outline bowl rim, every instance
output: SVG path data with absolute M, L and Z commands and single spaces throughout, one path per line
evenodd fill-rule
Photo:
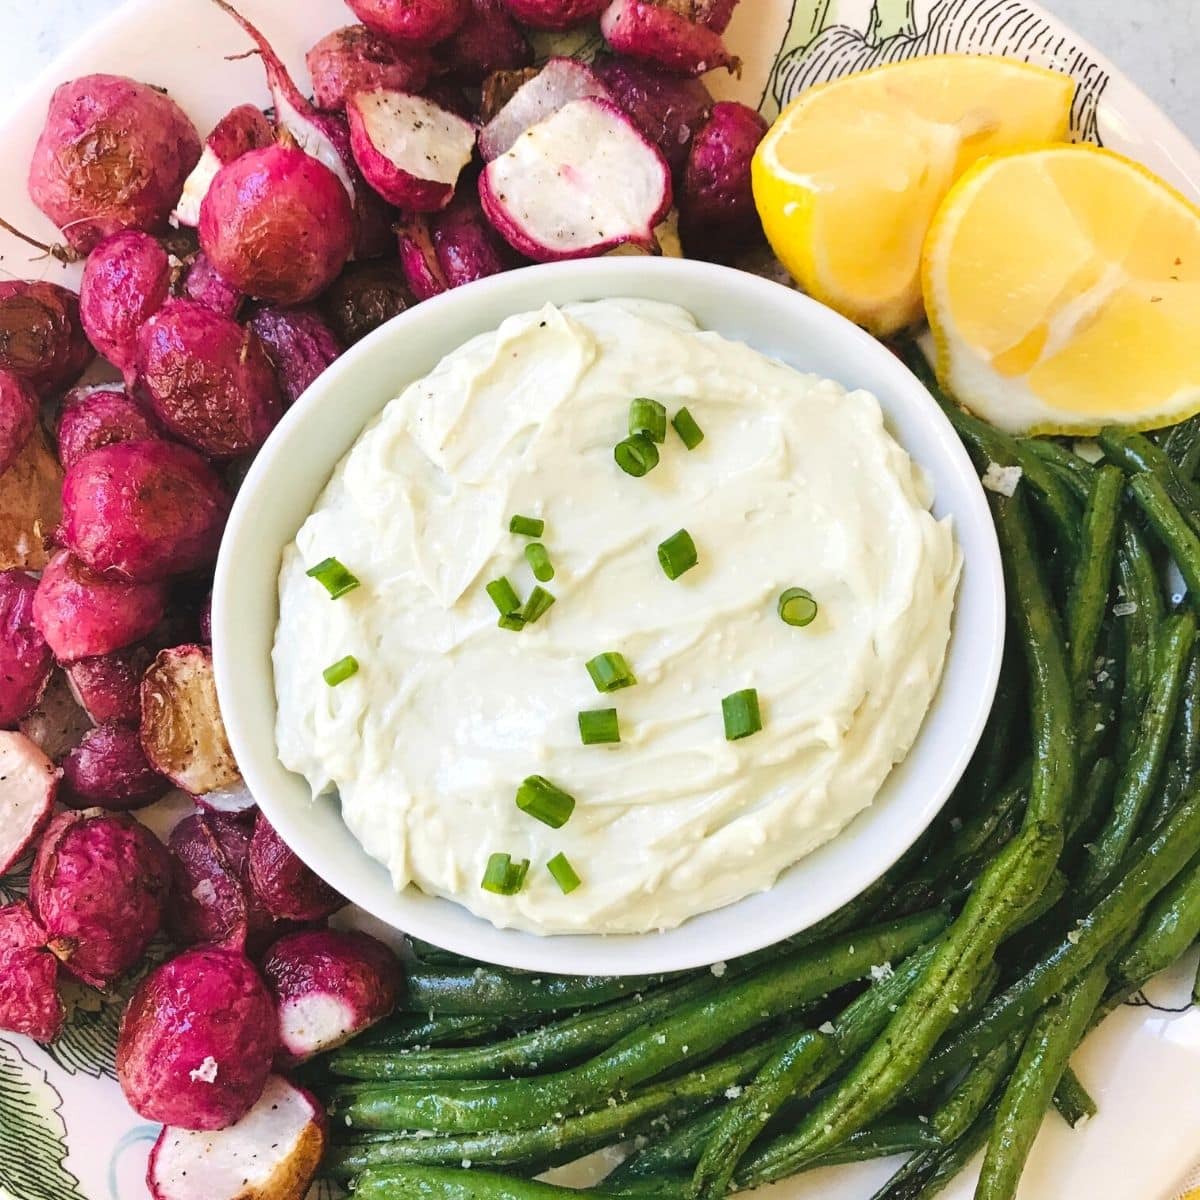
M 697 967 L 758 950 L 803 930 L 841 906 L 888 869 L 928 826 L 963 773 L 984 728 L 998 682 L 1005 632 L 1004 582 L 996 533 L 976 470 L 944 413 L 922 384 L 881 342 L 812 298 L 756 275 L 696 260 L 617 256 L 521 268 L 467 285 L 416 305 L 369 335 L 334 362 L 289 410 L 250 466 L 235 500 L 219 552 L 212 593 L 212 642 L 216 685 L 229 739 L 247 787 L 265 815 L 305 863 L 355 904 L 386 925 L 452 951 L 494 964 L 549 973 L 638 974 Z M 648 290 L 694 309 L 697 296 L 720 295 L 722 316 L 767 311 L 810 337 L 845 346 L 841 362 L 886 380 L 886 389 L 875 389 L 894 437 L 893 421 L 910 424 L 923 442 L 921 465 L 941 479 L 933 507 L 939 508 L 949 483 L 957 539 L 964 558 L 949 644 L 938 691 L 905 760 L 893 768 L 875 800 L 836 836 L 783 873 L 770 888 L 690 919 L 672 930 L 639 934 L 538 934 L 497 927 L 453 901 L 393 887 L 386 868 L 368 855 L 341 820 L 334 796 L 312 800 L 305 780 L 283 769 L 276 756 L 274 686 L 270 657 L 276 621 L 266 631 L 264 692 L 262 622 L 246 616 L 275 604 L 280 556 L 351 444 L 386 402 L 471 334 L 447 334 L 447 327 L 486 332 L 507 316 L 552 302 L 647 295 Z M 355 377 L 379 378 L 371 366 L 399 355 L 405 365 L 371 402 L 349 392 Z M 279 523 L 288 489 L 312 495 L 282 540 L 261 536 L 263 521 Z M 316 453 L 326 467 L 297 481 L 293 465 L 313 456 L 320 425 L 331 426 Z M 338 420 L 338 409 L 357 404 L 366 415 Z M 806 876 L 821 889 L 815 898 L 801 886 Z M 730 336 L 718 321 L 700 321 Z M 932 736 L 946 743 L 930 750 Z

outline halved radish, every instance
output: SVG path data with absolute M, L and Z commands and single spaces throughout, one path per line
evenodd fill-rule
M 588 97 L 612 99 L 611 93 L 591 68 L 573 58 L 558 57 L 549 59 L 538 73 L 521 85 L 483 129 L 478 140 L 483 159 L 489 162 L 509 150 L 525 130 L 550 116 L 571 101 Z
M 388 202 L 409 211 L 435 211 L 445 207 L 452 198 L 458 177 L 471 158 L 475 144 L 475 129 L 470 122 L 425 97 L 398 91 L 379 89 L 350 96 L 346 107 L 353 156 L 368 183 Z
M 718 30 L 703 22 L 715 6 L 722 10 L 717 16 L 717 25 L 727 18 L 724 9 L 732 10 L 732 5 L 716 6 L 702 0 L 614 0 L 599 18 L 601 31 L 612 50 L 636 59 L 655 63 L 677 73 L 696 76 L 719 67 L 734 71 L 740 70 L 740 60 L 728 52 Z
M 260 1099 L 237 1123 L 216 1132 L 197 1132 L 166 1125 L 152 1149 L 147 1172 L 147 1183 L 153 1200 L 294 1200 L 305 1195 L 323 1155 L 327 1138 L 324 1112 L 314 1096 L 278 1075 L 271 1075 Z
M 653 249 L 654 229 L 672 205 L 672 187 L 668 162 L 614 103 L 603 99 L 587 98 L 570 102 L 547 119 L 525 130 L 508 151 L 488 164 L 480 178 L 480 197 L 485 213 L 505 239 L 520 252 L 537 261 L 556 261 L 596 255 L 626 243 Z
M 18 732 L 0 732 L 0 875 L 6 873 L 25 855 L 47 824 L 51 816 L 62 773 L 32 740 Z
M 61 1030 L 65 1017 L 65 1009 L 58 991 L 58 960 L 47 947 L 48 936 L 25 902 L 21 901 L 0 908 L 0 1028 L 29 1036 L 40 1042 L 52 1042 Z
M 200 160 L 186 180 L 172 216 L 174 224 L 195 228 L 199 224 L 200 206 L 213 180 L 222 167 L 249 150 L 270 145 L 274 138 L 272 127 L 262 112 L 251 104 L 243 104 L 233 109 L 222 118 L 206 138 Z

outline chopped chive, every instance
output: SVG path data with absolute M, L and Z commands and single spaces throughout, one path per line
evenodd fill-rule
M 639 434 L 632 436 L 617 444 L 614 449 L 614 458 L 618 466 L 629 475 L 641 478 L 658 464 L 659 454 L 656 446 L 649 438 Z
M 502 617 L 515 612 L 521 608 L 521 602 L 515 590 L 508 579 L 502 576 L 486 585 L 486 592 L 492 600 Z
M 686 407 L 682 407 L 672 419 L 671 424 L 689 451 L 695 449 L 704 439 L 704 433 Z
M 618 652 L 605 652 L 586 662 L 586 668 L 597 690 L 602 693 L 607 693 L 636 684 L 637 680 L 623 656 Z
M 307 576 L 315 579 L 325 587 L 331 598 L 336 599 L 360 586 L 360 580 L 355 576 L 335 557 L 329 557 L 305 572 Z
M 519 515 L 513 515 L 510 520 L 509 529 L 511 533 L 538 538 L 542 536 L 546 524 L 543 519 Z
M 534 775 L 525 779 L 516 791 L 516 805 L 520 810 L 553 828 L 561 828 L 571 816 L 575 806 L 575 799 L 569 794 L 557 787 L 543 776 Z
M 555 602 L 555 596 L 542 587 L 535 585 L 523 607 L 518 614 L 524 624 L 532 624 L 541 618 Z
M 726 738 L 731 741 L 746 737 L 761 730 L 762 722 L 756 689 L 749 688 L 741 690 L 723 698 L 722 709 Z
M 357 673 L 359 666 L 357 659 L 351 655 L 347 655 L 323 670 L 322 674 L 325 681 L 330 687 L 335 687 Z
M 569 894 L 581 885 L 580 878 L 564 854 L 560 852 L 547 862 L 547 869 L 558 885 L 563 894 Z
M 501 895 L 514 895 L 520 891 L 528 871 L 530 861 L 524 860 L 514 864 L 507 853 L 495 853 L 490 856 L 480 885 L 484 890 Z
M 638 398 L 631 402 L 628 421 L 628 431 L 631 436 L 641 435 L 658 444 L 664 443 L 666 432 L 666 409 L 662 404 L 652 399 Z
M 804 627 L 811 623 L 818 615 L 818 605 L 809 592 L 801 587 L 787 588 L 780 596 L 777 607 L 780 618 L 789 626 Z
M 498 628 L 514 631 L 522 631 L 526 624 L 526 618 L 519 612 L 502 614 L 497 622 Z
M 619 743 L 621 739 L 617 712 L 615 708 L 593 710 L 585 710 L 578 712 L 577 717 L 581 740 L 584 745 Z
M 541 542 L 534 542 L 526 545 L 524 553 L 536 579 L 540 582 L 548 582 L 554 578 L 555 571 L 545 547 Z
M 695 545 L 690 535 L 685 529 L 681 529 L 662 542 L 657 549 L 658 559 L 664 572 L 670 580 L 675 580 L 698 563 L 698 557 Z

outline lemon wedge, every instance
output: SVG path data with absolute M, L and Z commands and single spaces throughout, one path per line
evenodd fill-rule
M 970 409 L 1000 427 L 1014 432 L 1089 433 L 1110 422 L 1144 429 L 1175 422 L 1200 410 L 1200 211 L 1145 168 L 1110 151 L 1087 145 L 1070 145 L 1008 155 L 979 162 L 951 190 L 934 219 L 924 250 L 923 276 L 926 307 L 936 346 L 938 379 Z
M 1075 83 L 1066 75 L 999 57 L 940 54 L 880 67 L 807 90 L 785 109 L 759 146 L 751 166 L 754 196 L 772 250 L 805 291 L 882 337 L 921 320 L 920 253 L 931 219 L 954 180 L 980 156 L 1066 138 Z

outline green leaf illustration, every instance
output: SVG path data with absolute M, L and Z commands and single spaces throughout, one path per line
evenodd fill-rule
M 61 1115 L 62 1097 L 49 1083 L 45 1073 L 27 1061 L 14 1043 L 0 1040 L 0 1196 L 7 1200 L 88 1200 L 81 1191 L 79 1180 L 66 1169 L 66 1128 Z
M 11 872 L 0 877 L 0 905 L 8 904 L 23 898 L 28 894 L 32 859 L 27 859 Z

